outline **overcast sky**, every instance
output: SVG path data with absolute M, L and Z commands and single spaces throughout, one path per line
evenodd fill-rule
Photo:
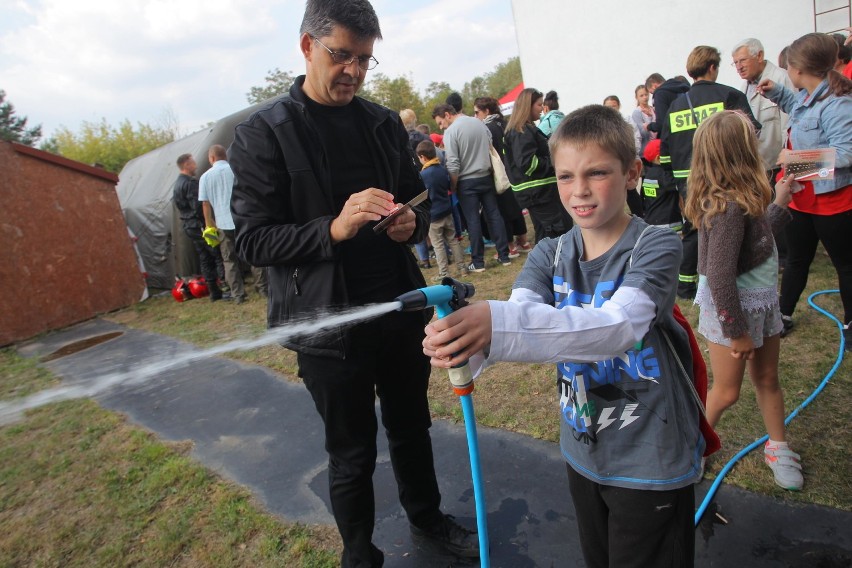
M 248 106 L 246 95 L 251 86 L 262 86 L 267 71 L 276 67 L 299 74 L 304 73 L 304 61 L 298 49 L 298 31 L 304 8 L 304 0 L 119 0 L 0 0 L 0 85 L 20 116 L 28 116 L 29 125 L 42 124 L 45 139 L 61 124 L 76 132 L 83 121 L 99 121 L 103 116 L 112 125 L 126 119 L 159 125 L 168 112 L 176 116 L 183 135 Z M 409 73 L 421 93 L 431 81 L 446 81 L 459 90 L 467 80 L 493 70 L 495 66 L 518 54 L 510 0 L 436 0 L 422 3 L 405 0 L 372 0 L 380 21 L 384 40 L 376 43 L 374 55 L 381 62 L 376 71 L 392 77 Z

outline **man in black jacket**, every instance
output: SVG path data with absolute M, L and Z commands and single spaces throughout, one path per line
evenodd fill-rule
M 202 203 L 198 200 L 199 182 L 195 176 L 197 165 L 191 154 L 183 154 L 178 157 L 177 162 L 180 173 L 173 186 L 173 197 L 174 203 L 179 212 L 183 229 L 192 242 L 200 263 L 200 267 L 208 288 L 210 301 L 217 301 L 222 299 L 223 295 L 217 283 L 218 269 L 222 261 L 219 249 L 208 245 L 202 235 L 205 223 L 203 214 Z
M 237 126 L 228 158 L 236 177 L 232 200 L 238 253 L 252 265 L 269 267 L 268 324 L 272 327 L 317 315 L 331 308 L 388 301 L 426 284 L 406 244 L 423 241 L 429 228 L 429 200 L 398 216 L 386 231 L 375 234 L 371 227 L 395 208 L 425 190 L 409 146 L 408 136 L 396 113 L 355 96 L 368 71 L 378 63 L 372 55 L 375 39 L 382 39 L 378 19 L 368 0 L 308 0 L 301 28 L 300 47 L 306 61 L 306 75 L 298 78 L 288 94 L 276 99 Z M 382 566 L 383 554 L 372 542 L 375 509 L 372 479 L 377 456 L 375 398 L 377 393 L 399 495 L 414 537 L 436 543 L 461 556 L 478 556 L 476 536 L 439 511 L 440 496 L 434 470 L 427 391 L 430 367 L 420 345 L 430 312 L 393 312 L 375 320 L 316 336 L 290 338 L 284 344 L 298 353 L 299 372 L 324 422 L 332 508 L 343 541 L 342 566 Z

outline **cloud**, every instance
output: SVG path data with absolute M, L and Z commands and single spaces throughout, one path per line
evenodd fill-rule
M 113 125 L 127 118 L 134 122 L 153 122 L 167 110 L 176 114 L 185 133 L 247 106 L 245 94 L 251 86 L 261 85 L 268 70 L 276 67 L 301 74 L 305 66 L 298 49 L 298 30 L 304 5 L 303 1 L 245 0 L 238 3 L 231 0 L 123 0 L 117 3 L 100 0 L 44 0 L 38 1 L 0 0 L 4 17 L 0 27 L 0 85 L 21 115 L 29 117 L 30 124 L 42 124 L 46 136 L 62 124 L 75 131 L 83 120 L 98 121 L 103 117 Z M 513 24 L 506 9 L 510 0 L 503 0 L 501 10 L 485 0 L 473 0 L 463 3 L 447 0 L 414 6 L 393 0 L 374 0 L 385 40 L 375 46 L 381 72 L 389 76 L 410 74 L 421 91 L 432 81 L 446 81 L 459 88 L 474 76 L 481 75 L 517 53 Z

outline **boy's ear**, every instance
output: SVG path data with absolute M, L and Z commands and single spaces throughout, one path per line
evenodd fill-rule
M 641 175 L 642 168 L 642 164 L 641 160 L 637 158 L 631 165 L 628 169 L 627 174 L 627 185 L 626 189 L 635 189 L 639 182 Z

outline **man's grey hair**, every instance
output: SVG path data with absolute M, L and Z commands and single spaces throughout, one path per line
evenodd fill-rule
M 308 0 L 300 30 L 300 34 L 306 33 L 317 38 L 330 36 L 333 32 L 335 26 L 340 26 L 352 32 L 358 40 L 382 39 L 378 18 L 372 6 L 368 0 Z
M 748 48 L 749 56 L 755 56 L 761 51 L 765 52 L 764 48 L 762 44 L 758 39 L 752 38 L 747 38 L 735 45 L 731 52 L 732 56 L 739 50 L 744 47 Z

